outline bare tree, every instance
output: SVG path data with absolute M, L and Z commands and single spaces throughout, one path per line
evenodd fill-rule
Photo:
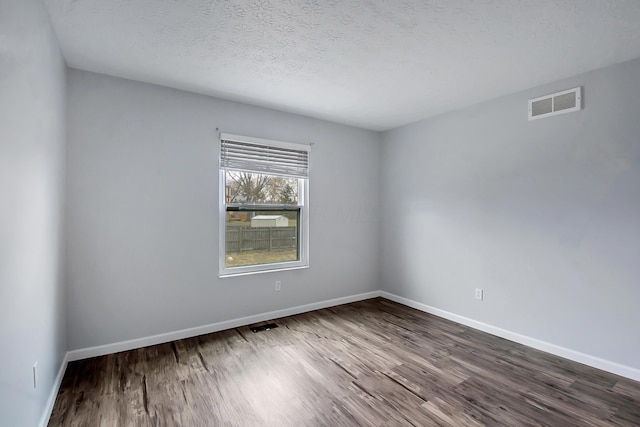
M 287 178 L 282 177 L 278 176 L 272 176 L 267 189 L 267 200 L 272 203 L 280 203 L 279 199 L 283 188 L 286 183 Z
M 295 204 L 297 201 L 297 193 L 289 182 L 285 183 L 280 192 L 279 202 L 283 204 Z
M 297 203 L 297 179 L 277 176 L 235 171 L 226 171 L 226 199 L 227 203 L 270 204 L 293 204 Z
M 244 172 L 232 171 L 227 171 L 226 174 L 227 179 L 226 184 L 229 189 L 228 194 L 229 203 L 260 203 L 265 201 L 267 196 L 267 189 L 272 178 L 271 176 Z

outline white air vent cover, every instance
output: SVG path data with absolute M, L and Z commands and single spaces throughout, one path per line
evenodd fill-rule
M 537 119 L 580 110 L 581 108 L 581 87 L 571 89 L 529 100 L 528 107 L 528 116 L 529 120 L 533 120 Z

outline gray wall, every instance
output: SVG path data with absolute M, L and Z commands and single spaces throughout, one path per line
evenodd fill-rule
M 64 292 L 62 272 L 62 203 L 65 114 L 65 67 L 44 8 L 39 0 L 0 1 L 0 303 L 0 420 L 0 424 L 10 426 L 32 426 L 38 423 L 65 353 Z M 33 388 L 32 367 L 37 360 L 39 368 L 39 382 L 37 390 Z
M 379 134 L 340 125 L 142 83 L 74 70 L 69 70 L 68 185 L 67 219 L 68 223 L 68 332 L 70 350 L 118 342 L 379 289 L 377 274 L 379 214 Z M 310 194 L 310 269 L 218 279 L 218 152 L 216 126 L 223 132 L 288 141 L 312 142 Z M 282 280 L 282 291 L 274 292 L 274 280 Z
M 640 369 L 640 309 L 640 94 L 640 59 L 502 98 L 384 133 L 383 138 L 382 199 L 385 207 L 382 257 L 383 289 L 409 299 L 534 338 Z M 583 111 L 529 122 L 526 114 L 527 99 L 582 85 L 585 103 Z M 485 302 L 474 300 L 474 287 L 485 289 Z

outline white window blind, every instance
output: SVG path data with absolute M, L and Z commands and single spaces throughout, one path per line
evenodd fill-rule
M 309 174 L 309 158 L 310 146 L 306 145 L 233 135 L 224 133 L 220 135 L 221 145 L 220 168 L 282 176 L 302 178 L 307 178 Z

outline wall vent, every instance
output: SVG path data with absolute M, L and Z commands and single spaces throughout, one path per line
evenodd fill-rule
M 528 116 L 529 120 L 535 120 L 541 118 L 577 111 L 581 109 L 581 87 L 575 88 L 532 99 L 528 103 Z

